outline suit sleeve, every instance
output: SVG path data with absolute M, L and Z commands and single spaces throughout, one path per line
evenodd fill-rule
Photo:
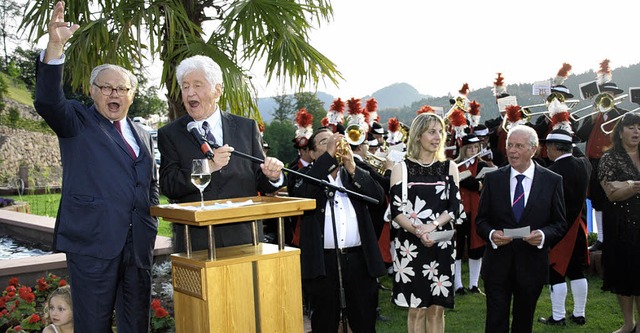
M 197 188 L 190 183 L 190 176 L 191 170 L 182 167 L 177 147 L 171 137 L 170 129 L 164 127 L 159 129 L 158 134 L 158 145 L 161 156 L 160 179 L 160 189 L 164 195 L 173 200 L 198 192 Z
M 485 241 L 490 242 L 489 236 L 490 232 L 494 229 L 490 224 L 491 218 L 491 209 L 493 197 L 492 193 L 493 189 L 493 185 L 496 180 L 495 174 L 491 173 L 485 174 L 485 180 L 483 189 L 480 196 L 477 216 L 476 217 L 476 230 L 478 235 Z

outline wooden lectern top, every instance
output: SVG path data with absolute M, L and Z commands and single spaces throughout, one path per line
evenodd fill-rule
M 195 226 L 206 226 L 273 218 L 289 216 L 302 215 L 305 210 L 310 210 L 315 209 L 316 204 L 314 199 L 274 196 L 256 196 L 254 197 L 246 197 L 206 201 L 205 205 L 209 206 L 218 203 L 223 204 L 229 202 L 237 203 L 251 200 L 253 204 L 236 207 L 231 207 L 215 209 L 185 209 L 175 208 L 176 206 L 162 205 L 152 206 L 150 212 L 152 216 L 160 217 L 169 222 L 184 224 Z M 200 202 L 177 204 L 177 206 L 191 207 L 198 207 Z

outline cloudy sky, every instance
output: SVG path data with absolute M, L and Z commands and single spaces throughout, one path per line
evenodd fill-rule
M 606 58 L 610 59 L 612 69 L 640 62 L 640 46 L 637 42 L 638 29 L 637 18 L 640 2 L 612 0 L 597 2 L 598 6 L 585 5 L 590 2 L 567 0 L 508 1 L 488 0 L 475 1 L 435 0 L 333 0 L 334 18 L 311 33 L 311 44 L 335 63 L 345 79 L 338 86 L 320 84 L 317 89 L 341 98 L 361 97 L 396 82 L 408 82 L 421 93 L 437 96 L 456 93 L 463 83 L 468 82 L 472 91 L 492 85 L 497 73 L 502 71 L 506 85 L 552 79 L 565 61 L 573 66 L 572 73 L 582 73 L 589 70 L 597 70 L 599 63 Z M 262 69 L 256 67 L 251 69 L 256 76 L 254 83 L 258 88 L 260 97 L 274 96 L 284 88 L 276 83 L 267 84 L 261 77 Z

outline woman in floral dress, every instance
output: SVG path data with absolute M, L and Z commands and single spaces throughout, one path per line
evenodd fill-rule
M 407 173 L 407 201 L 403 206 L 403 174 L 404 166 L 399 162 L 392 170 L 390 195 L 392 199 L 391 210 L 393 226 L 399 230 L 394 240 L 395 246 L 393 301 L 396 305 L 408 308 L 408 332 L 444 332 L 444 308 L 454 308 L 453 276 L 455 257 L 455 245 L 453 239 L 435 242 L 429 238 L 433 231 L 452 230 L 460 208 L 460 198 L 458 190 L 458 170 L 455 163 L 446 160 L 444 153 L 445 134 L 443 119 L 433 113 L 422 113 L 415 118 L 411 126 L 407 143 L 406 167 Z

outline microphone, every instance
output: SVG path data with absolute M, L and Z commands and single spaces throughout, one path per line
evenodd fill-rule
M 198 143 L 202 152 L 207 158 L 212 160 L 214 156 L 214 154 L 210 146 L 206 140 L 204 140 L 199 128 L 195 121 L 191 121 L 187 126 L 187 131 L 191 133 Z

